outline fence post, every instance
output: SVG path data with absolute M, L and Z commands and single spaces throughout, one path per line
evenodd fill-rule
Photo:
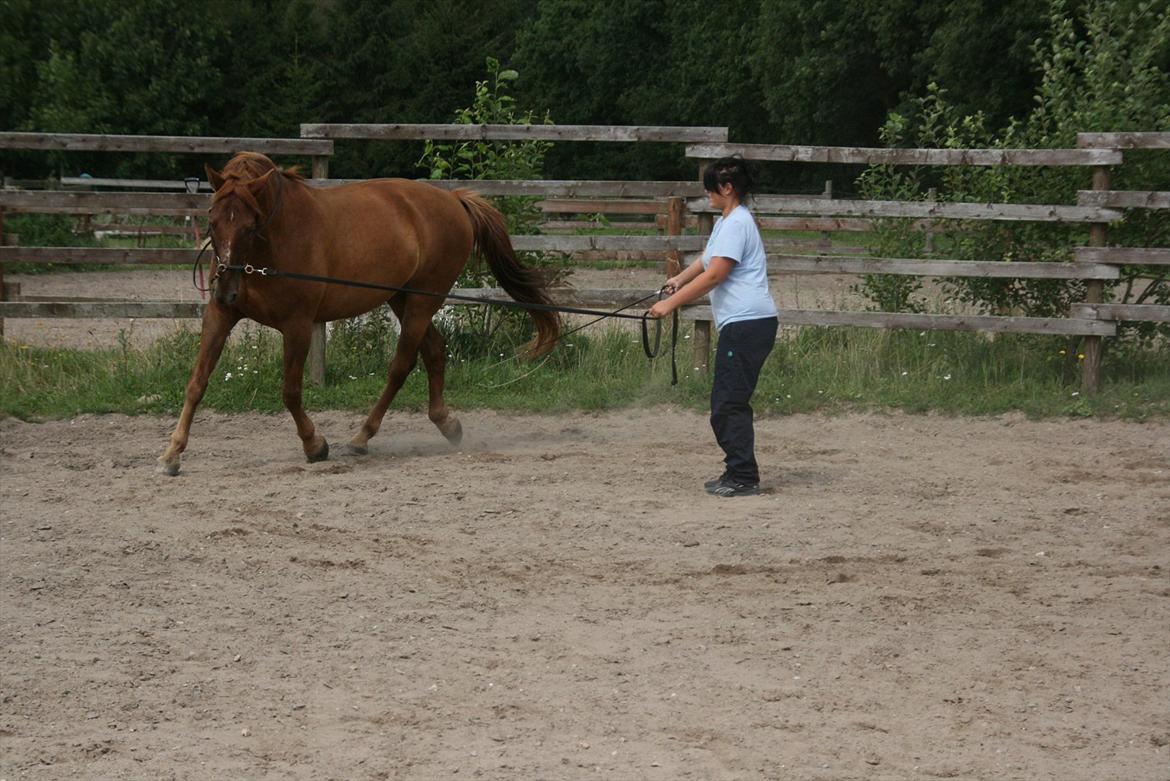
M 309 378 L 313 384 L 320 386 L 325 385 L 327 332 L 325 323 L 313 323 L 309 351 L 307 359 Z M 329 159 L 323 156 L 313 156 L 311 167 L 313 179 L 327 179 Z
M 695 366 L 705 373 L 709 370 L 711 343 L 712 321 L 706 320 L 694 320 L 693 345 Z M 697 216 L 697 231 L 699 235 L 709 236 L 712 230 L 714 219 L 712 215 L 701 211 Z M 708 161 L 700 161 L 699 180 L 702 181 L 704 171 Z
M 324 156 L 313 156 L 311 159 L 311 174 L 313 179 L 328 179 L 329 158 Z
M 926 255 L 932 255 L 934 252 L 934 222 L 930 220 L 926 220 L 924 251 Z M 928 190 L 928 201 L 933 204 L 937 199 L 937 187 L 930 187 Z
M 666 230 L 666 235 L 675 236 L 681 236 L 684 232 L 686 217 L 686 201 L 684 197 L 671 197 L 668 202 Z M 676 248 L 667 251 L 665 266 L 665 273 L 669 278 L 680 273 L 682 269 L 682 252 Z
M 316 385 L 321 386 L 325 384 L 326 323 L 313 323 L 307 363 L 310 381 Z
M 1082 364 L 1082 391 L 1088 394 L 1097 393 L 1100 382 L 1100 368 L 1103 344 L 1101 336 L 1085 336 L 1082 342 L 1081 352 L 1084 357 Z M 1111 185 L 1111 174 L 1108 166 L 1095 166 L 1093 170 L 1092 190 L 1109 190 Z M 1102 303 L 1104 294 L 1104 282 L 1100 280 L 1089 280 L 1086 289 L 1085 303 Z M 1089 247 L 1105 247 L 1107 223 L 1092 223 L 1090 227 Z
M 827 252 L 832 252 L 832 233 L 827 230 L 821 230 L 820 237 L 819 247 Z M 824 182 L 824 188 L 820 197 L 826 200 L 831 200 L 834 198 L 833 191 L 833 179 L 826 179 Z
M 7 293 L 4 281 L 4 264 L 0 262 L 0 301 L 7 300 Z M 0 207 L 0 246 L 6 245 L 6 241 L 4 225 L 4 216 L 5 210 Z M 4 340 L 4 319 L 0 316 L 0 341 Z

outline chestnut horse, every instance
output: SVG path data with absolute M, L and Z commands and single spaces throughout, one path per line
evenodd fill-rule
M 472 190 L 446 191 L 429 184 L 403 179 L 370 180 L 331 188 L 312 188 L 293 170 L 282 170 L 263 154 L 244 152 L 234 156 L 221 173 L 206 167 L 215 192 L 210 210 L 210 237 L 217 256 L 211 298 L 204 310 L 198 356 L 189 381 L 180 418 L 160 461 L 160 471 L 176 476 L 194 415 L 232 327 L 244 316 L 280 331 L 283 337 L 283 401 L 293 418 L 308 461 L 326 460 L 330 449 L 302 407 L 302 380 L 313 324 L 363 314 L 388 301 L 400 322 L 400 334 L 383 393 L 348 446 L 353 452 L 365 453 L 369 439 L 377 433 L 387 410 L 421 353 L 428 378 L 430 419 L 450 442 L 460 442 L 462 427 L 443 402 L 446 340 L 431 322 L 474 249 L 485 258 L 504 290 L 518 302 L 548 305 L 549 301 L 535 274 L 517 263 L 502 215 Z M 538 331 L 528 351 L 535 357 L 550 350 L 558 337 L 559 321 L 551 311 L 529 311 Z M 244 267 L 327 277 L 419 291 L 404 293 L 247 273 Z

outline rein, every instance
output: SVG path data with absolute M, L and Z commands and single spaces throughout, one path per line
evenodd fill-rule
M 627 314 L 624 310 L 637 306 L 656 296 L 662 297 L 662 289 L 613 311 L 535 303 L 521 302 L 509 299 L 488 299 L 452 293 L 437 293 L 405 287 L 386 285 L 261 267 L 257 268 L 251 264 L 242 265 L 217 263 L 215 277 L 226 271 L 237 271 L 247 275 L 258 274 L 263 277 L 281 277 L 290 279 L 388 291 L 413 295 L 459 300 L 514 309 L 594 316 L 596 319 L 561 334 L 558 340 L 607 318 L 639 320 L 641 324 L 641 334 L 644 353 L 650 359 L 657 358 L 661 351 L 662 320 L 657 318 L 653 348 L 650 342 L 647 314 Z M 677 361 L 676 357 L 678 334 L 679 315 L 676 309 L 672 314 L 671 358 L 672 386 L 678 383 Z M 200 262 L 197 256 L 196 265 Z

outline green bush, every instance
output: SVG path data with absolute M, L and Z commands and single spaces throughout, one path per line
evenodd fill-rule
M 438 144 L 427 140 L 419 165 L 430 170 L 431 179 L 541 179 L 545 155 L 552 147 L 552 143 L 536 140 L 505 142 L 475 140 L 450 144 Z M 443 309 L 435 321 L 448 340 L 449 350 L 454 357 L 480 356 L 496 342 L 523 344 L 532 334 L 531 320 L 524 312 L 513 309 L 462 306 Z M 536 119 L 534 112 L 519 113 L 515 99 L 508 92 L 520 75 L 514 70 L 502 69 L 498 60 L 488 57 L 487 62 L 487 79 L 475 82 L 475 94 L 472 106 L 456 111 L 455 124 L 474 124 L 531 125 Z M 511 234 L 534 234 L 542 217 L 536 198 L 516 197 L 499 197 L 491 199 L 505 217 Z M 480 288 L 497 286 L 496 281 L 481 258 L 473 258 L 457 280 L 455 288 Z M 521 253 L 520 260 L 527 266 L 540 269 L 549 285 L 555 285 L 567 271 L 558 258 L 540 253 Z M 541 122 L 551 124 L 547 113 Z
M 890 114 L 881 132 L 886 145 L 949 148 L 1075 148 L 1077 132 L 1147 130 L 1170 127 L 1170 76 L 1162 66 L 1170 52 L 1170 17 L 1154 3 L 1099 2 L 1086 5 L 1078 17 L 1060 0 L 1051 0 L 1048 34 L 1034 44 L 1034 60 L 1042 76 L 1031 114 L 998 131 L 990 129 L 983 114 L 963 115 L 949 103 L 945 89 L 933 83 L 909 115 Z M 1085 169 L 1049 167 L 908 167 L 874 166 L 857 180 L 863 198 L 924 200 L 933 186 L 940 201 L 971 202 L 1075 204 L 1078 191 L 1090 187 Z M 948 222 L 940 239 L 949 258 L 991 261 L 1063 262 L 1072 259 L 1072 247 L 1087 243 L 1088 226 L 1046 223 Z M 954 278 L 943 281 L 949 297 L 985 312 L 1062 317 L 1071 303 L 1084 300 L 1086 283 L 1076 280 Z M 1128 152 L 1112 183 L 1114 189 L 1159 190 L 1170 180 L 1170 156 L 1163 152 Z M 1122 222 L 1109 228 L 1108 241 L 1112 246 L 1170 246 L 1170 221 L 1162 214 L 1130 210 Z M 1116 301 L 1165 303 L 1170 297 L 1166 268 L 1124 267 L 1121 282 L 1107 286 Z M 859 288 L 878 308 L 917 312 L 923 304 L 912 297 L 918 290 L 914 282 L 872 275 Z M 903 257 L 923 257 L 921 234 L 909 229 L 907 219 L 881 222 L 874 253 Z M 1159 332 L 1153 325 L 1129 329 L 1129 334 L 1149 339 Z

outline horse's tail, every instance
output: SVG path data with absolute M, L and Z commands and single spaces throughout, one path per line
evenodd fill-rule
M 552 305 L 538 273 L 521 265 L 517 259 L 509 237 L 503 215 L 482 197 L 471 190 L 459 189 L 453 192 L 469 215 L 474 229 L 475 250 L 486 259 L 493 273 L 505 291 L 516 301 L 529 304 Z M 531 357 L 539 357 L 551 350 L 560 334 L 560 322 L 555 312 L 532 309 L 527 310 L 537 329 L 537 334 L 527 349 Z

